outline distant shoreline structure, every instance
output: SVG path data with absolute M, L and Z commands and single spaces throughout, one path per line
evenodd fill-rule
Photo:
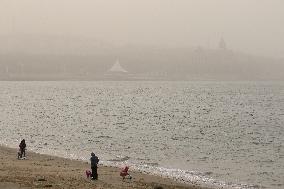
M 47 54 L 0 53 L 0 80 L 69 80 L 184 80 L 188 81 L 203 80 L 277 80 L 284 80 L 283 69 L 284 71 L 284 59 L 277 59 L 261 57 L 235 52 L 228 50 L 224 41 L 220 41 L 220 49 L 205 49 L 201 48 L 191 49 L 145 49 L 141 48 L 129 50 L 130 49 L 119 49 L 119 53 L 111 50 L 101 53 L 90 55 L 77 55 L 67 54 L 63 55 Z
M 284 78 L 248 78 L 230 75 L 228 76 L 224 75 L 224 76 L 194 75 L 184 76 L 186 77 L 170 76 L 166 77 L 149 75 L 150 74 L 131 74 L 122 76 L 120 75 L 99 75 L 91 77 L 87 77 L 70 75 L 42 75 L 35 74 L 33 75 L 22 75 L 20 76 L 16 75 L 12 75 L 5 77 L 0 77 L 0 81 L 233 81 L 284 81 Z
M 108 70 L 108 73 L 126 73 L 129 72 L 125 70 L 120 64 L 119 59 L 117 59 L 113 66 Z

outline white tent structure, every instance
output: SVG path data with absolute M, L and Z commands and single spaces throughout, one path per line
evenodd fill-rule
M 119 60 L 116 60 L 116 61 L 112 67 L 108 70 L 108 72 L 117 73 L 125 73 L 129 72 L 127 71 L 120 65 Z

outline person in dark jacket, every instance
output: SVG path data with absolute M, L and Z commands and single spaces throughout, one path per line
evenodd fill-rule
M 92 151 L 90 160 L 91 162 L 92 176 L 92 180 L 97 180 L 98 178 L 97 167 L 98 161 L 99 163 L 99 159 Z
M 26 147 L 25 139 L 24 139 L 20 142 L 19 146 L 20 150 L 20 158 L 25 158 L 26 154 L 25 155 Z

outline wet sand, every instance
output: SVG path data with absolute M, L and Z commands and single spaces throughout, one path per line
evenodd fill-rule
M 8 148 L 0 145 L 0 189 L 19 189 L 42 188 L 64 188 L 69 189 L 73 188 L 84 189 L 125 189 L 129 188 L 146 189 L 159 188 L 159 186 L 164 189 L 201 189 L 201 187 L 195 184 L 189 185 L 181 184 L 173 180 L 132 171 L 128 172 L 132 175 L 133 179 L 129 180 L 129 179 L 122 180 L 119 174 L 120 169 L 115 167 L 108 167 L 100 165 L 98 169 L 99 179 L 95 181 L 86 178 L 85 170 L 90 169 L 90 164 L 86 162 L 75 160 L 66 159 L 58 157 L 38 154 L 27 151 L 27 160 L 18 160 L 16 156 L 18 149 Z

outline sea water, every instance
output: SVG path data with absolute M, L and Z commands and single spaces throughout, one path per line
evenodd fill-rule
M 214 186 L 218 188 L 224 187 L 243 188 L 284 188 L 284 82 L 136 82 L 102 82 L 0 82 L 0 143 L 12 147 L 17 147 L 21 139 L 26 139 L 28 151 L 32 151 L 47 154 L 88 161 L 91 152 L 95 152 L 103 164 L 117 166 L 130 165 L 132 169 L 173 178 L 183 182 Z

